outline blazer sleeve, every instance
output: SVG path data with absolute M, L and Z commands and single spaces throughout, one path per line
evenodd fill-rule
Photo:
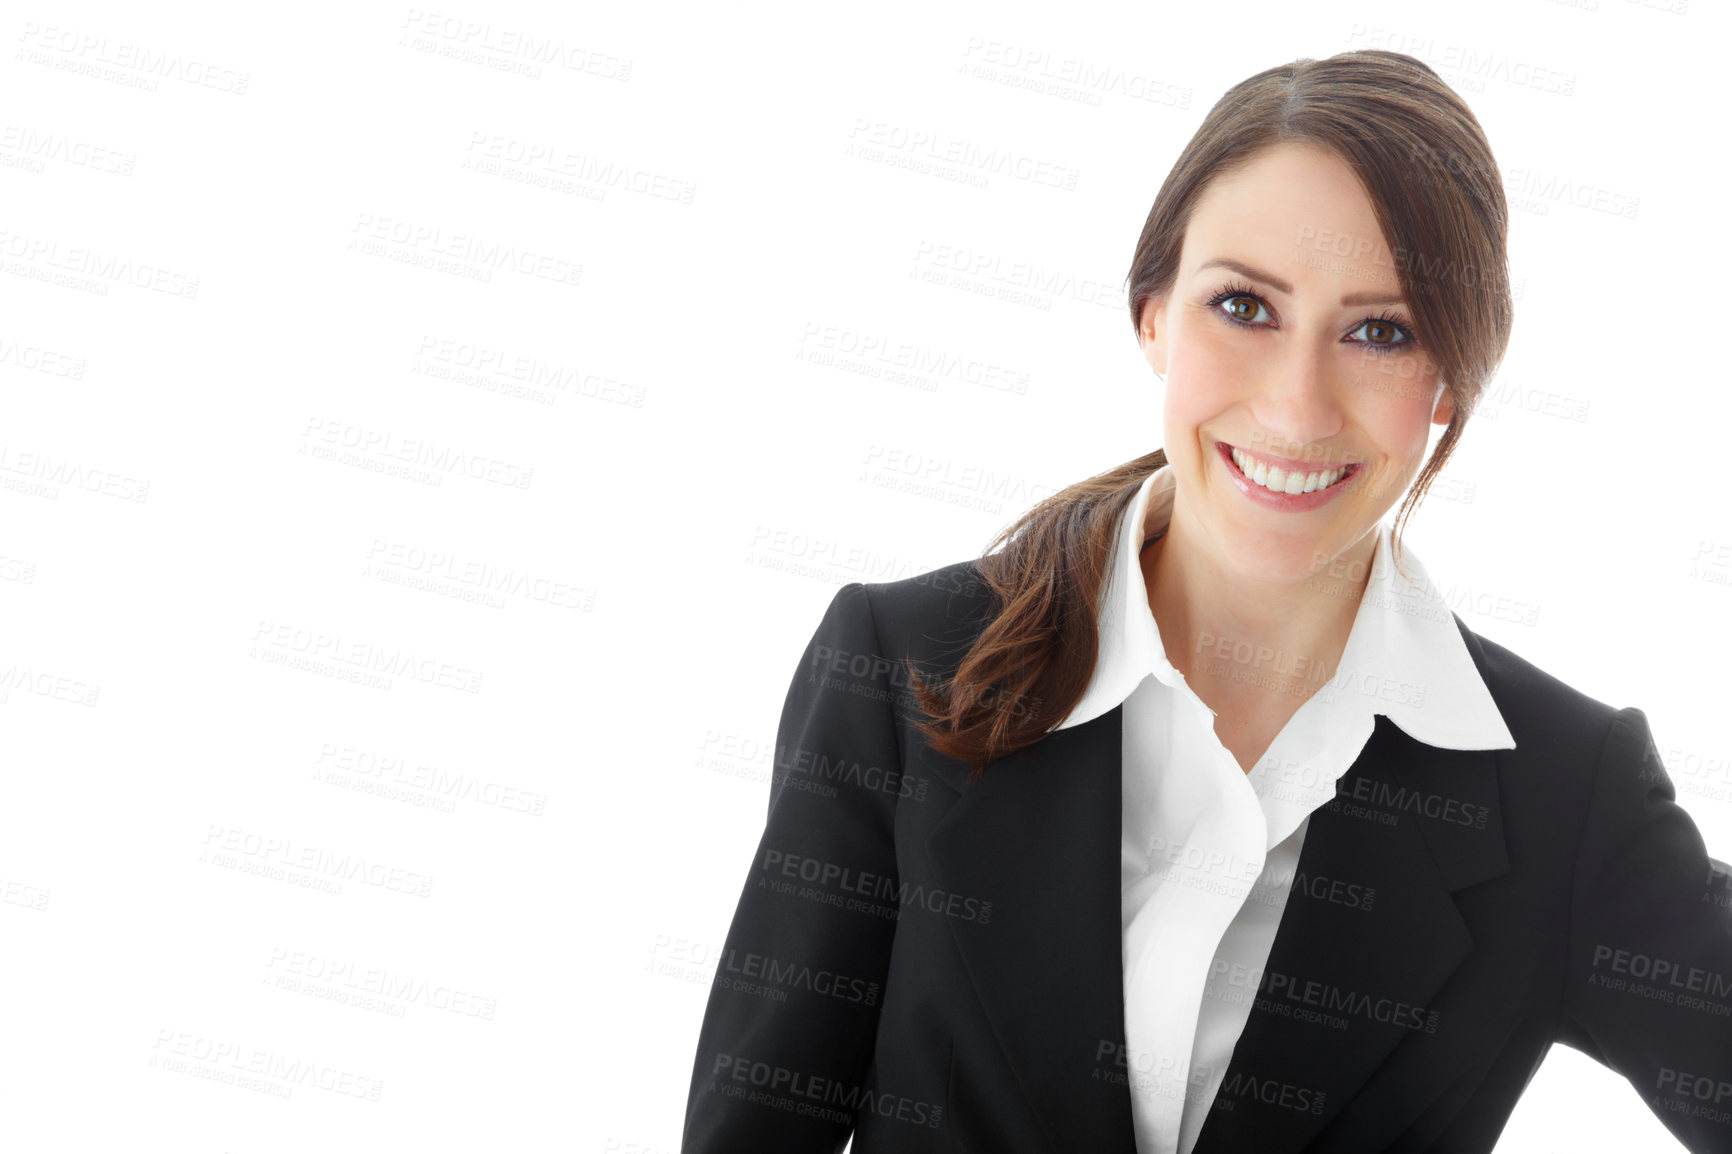
M 700 1029 L 682 1136 L 682 1154 L 760 1154 L 765 1151 L 840 1154 L 850 1137 L 875 1041 L 879 1009 L 896 925 L 898 873 L 894 845 L 895 808 L 902 776 L 891 685 L 905 681 L 893 659 L 880 653 L 868 590 L 857 581 L 836 592 L 794 670 L 778 725 L 766 825 L 751 862 L 725 943 Z
M 1686 1149 L 1704 1154 L 1732 1149 L 1732 870 L 1709 854 L 1691 816 L 1675 802 L 1675 790 L 1656 750 L 1645 714 L 1632 706 L 1615 714 L 1602 752 L 1576 865 L 1564 1004 L 1558 1039 L 1623 1075 Z

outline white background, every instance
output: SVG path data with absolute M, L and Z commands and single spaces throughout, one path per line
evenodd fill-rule
M 1723 13 L 1687 0 L 1510 1 L 1467 5 L 563 5 L 8 5 L 0 99 L 0 966 L 4 1145 L 15 1149 L 675 1151 L 707 983 L 764 818 L 773 730 L 794 663 L 836 587 L 904 577 L 970 556 L 1039 497 L 1160 445 L 1160 393 L 1132 338 L 1123 285 L 1153 193 L 1211 103 L 1232 83 L 1276 63 L 1364 46 L 1411 51 L 1457 85 L 1484 124 L 1510 187 L 1518 322 L 1503 372 L 1406 538 L 1469 625 L 1608 704 L 1641 706 L 1711 854 L 1732 859 L 1732 738 L 1723 697 L 1732 624 L 1732 519 L 1726 515 L 1724 334 Z M 1527 1091 L 1499 1149 L 1569 1153 L 1665 1148 L 1672 1140 L 1625 1080 L 1560 1045 Z M 993 165 L 1007 153 L 1075 176 L 1068 190 Z M 930 367 L 908 380 L 884 374 L 903 345 Z M 940 177 L 919 159 L 951 148 L 973 158 Z M 1054 92 L 1051 78 L 1078 67 L 1097 79 Z

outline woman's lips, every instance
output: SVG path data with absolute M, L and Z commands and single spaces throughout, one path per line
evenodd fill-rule
M 1314 509 L 1334 499 L 1337 494 L 1349 487 L 1362 468 L 1358 462 L 1346 462 L 1333 467 L 1345 469 L 1347 473 L 1326 487 L 1296 494 L 1275 491 L 1257 483 L 1241 471 L 1232 457 L 1234 447 L 1224 442 L 1216 442 L 1217 453 L 1235 486 L 1252 501 L 1266 508 L 1295 512 Z M 1293 470 L 1308 473 L 1326 471 L 1330 466 L 1301 462 L 1292 462 Z M 1266 464 L 1273 462 L 1279 466 L 1284 459 L 1252 454 Z
M 1321 462 L 1290 459 L 1217 441 L 1217 447 L 1225 447 L 1230 452 L 1234 449 L 1251 456 L 1267 465 L 1280 468 L 1287 473 L 1298 471 L 1305 474 L 1333 469 L 1345 468 L 1358 464 L 1352 461 Z

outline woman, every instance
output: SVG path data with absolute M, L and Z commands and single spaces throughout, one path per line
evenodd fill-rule
M 938 1152 L 1488 1151 L 1552 1043 L 1562 1041 L 1623 1074 L 1689 1150 L 1732 1150 L 1732 932 L 1725 873 L 1675 799 L 1642 712 L 1594 701 L 1461 624 L 1382 518 L 1405 492 L 1397 527 L 1448 458 L 1507 344 L 1512 323 L 1501 180 L 1477 119 L 1427 66 L 1401 54 L 1365 50 L 1273 68 L 1234 86 L 1211 111 L 1156 196 L 1131 267 L 1130 313 L 1148 363 L 1166 378 L 1165 448 L 1060 492 L 1007 528 L 985 555 L 905 580 L 843 587 L 817 627 L 787 693 L 766 828 L 732 924 L 699 1039 L 682 1147 L 690 1154 L 772 1150 Z M 1446 428 L 1426 460 L 1429 425 Z

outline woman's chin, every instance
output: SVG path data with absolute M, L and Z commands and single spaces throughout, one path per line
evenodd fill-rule
M 1275 585 L 1297 585 L 1305 582 L 1327 568 L 1345 545 L 1333 533 L 1326 537 L 1313 534 L 1284 533 L 1251 531 L 1229 534 L 1226 538 L 1228 555 L 1222 562 L 1228 581 Z

